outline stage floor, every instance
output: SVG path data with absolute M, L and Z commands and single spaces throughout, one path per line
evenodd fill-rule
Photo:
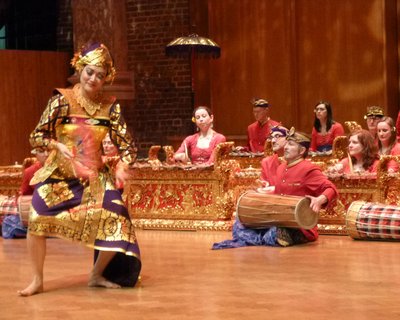
M 116 289 L 88 288 L 86 284 L 92 261 L 92 250 L 61 239 L 48 239 L 48 253 L 45 264 L 45 293 L 26 298 L 18 297 L 16 292 L 30 282 L 30 265 L 27 258 L 26 240 L 7 240 L 0 238 L 1 247 L 0 256 L 0 319 L 37 320 L 70 319 L 147 319 L 309 319 L 400 319 L 399 297 L 400 293 L 400 243 L 394 242 L 356 241 L 346 236 L 321 236 L 318 242 L 289 248 L 253 247 L 215 251 L 210 250 L 212 243 L 229 238 L 230 232 L 195 232 L 138 230 L 137 234 L 142 253 L 143 266 L 141 283 L 134 289 Z

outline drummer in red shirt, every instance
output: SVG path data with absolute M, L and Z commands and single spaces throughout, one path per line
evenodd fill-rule
M 253 99 L 253 113 L 256 121 L 248 126 L 247 130 L 248 136 L 248 146 L 251 152 L 256 153 L 264 152 L 265 142 L 270 135 L 272 127 L 279 125 L 279 123 L 269 118 L 269 104 L 266 100 L 262 99 Z
M 271 192 L 275 194 L 303 196 L 310 198 L 311 201 L 310 206 L 313 211 L 319 212 L 322 207 L 326 205 L 337 196 L 337 191 L 334 185 L 321 171 L 316 165 L 305 159 L 307 155 L 310 144 L 310 138 L 303 133 L 295 132 L 293 127 L 288 134 L 287 141 L 284 147 L 284 158 L 286 161 L 279 165 L 274 175 L 275 187 Z M 318 237 L 317 228 L 307 230 L 299 228 L 271 227 L 263 229 L 257 229 L 245 228 L 239 221 L 235 221 L 233 228 L 233 240 L 227 240 L 213 245 L 213 249 L 219 249 L 239 247 L 253 245 L 282 246 L 283 247 L 315 241 Z
M 310 140 L 308 136 L 300 132 L 296 132 L 293 127 L 289 133 L 287 138 L 287 142 L 284 148 L 284 156 L 286 163 L 281 164 L 278 168 L 276 174 L 275 194 L 286 195 L 307 196 L 311 201 L 310 207 L 314 212 L 319 212 L 321 208 L 331 201 L 337 196 L 337 192 L 336 188 L 321 171 L 319 167 L 313 164 L 309 161 L 305 159 L 307 155 L 310 144 Z M 296 238 L 302 238 L 298 230 L 305 236 L 305 242 L 314 241 L 318 238 L 317 227 L 309 230 L 281 228 L 289 236 L 286 242 L 293 245 Z

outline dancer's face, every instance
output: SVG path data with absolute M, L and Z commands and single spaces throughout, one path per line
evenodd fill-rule
M 92 97 L 102 90 L 106 77 L 106 70 L 102 67 L 95 66 L 91 65 L 86 65 L 82 71 L 80 78 L 81 86 L 84 92 L 88 97 Z

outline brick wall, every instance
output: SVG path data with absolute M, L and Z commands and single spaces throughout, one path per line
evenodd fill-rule
M 149 147 L 155 144 L 168 145 L 168 137 L 175 136 L 185 136 L 194 132 L 194 127 L 190 120 L 192 111 L 190 62 L 188 58 L 179 58 L 165 57 L 165 46 L 175 38 L 189 34 L 189 0 L 127 0 L 126 4 L 127 14 L 128 54 L 128 69 L 134 71 L 135 85 L 135 99 L 132 106 L 124 111 L 127 123 L 132 128 L 135 135 L 141 156 L 146 155 Z
M 58 11 L 57 34 L 57 51 L 69 52 L 72 56 L 74 52 L 73 43 L 73 32 L 72 17 L 71 0 L 58 0 Z

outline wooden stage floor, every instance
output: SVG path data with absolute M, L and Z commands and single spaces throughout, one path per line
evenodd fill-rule
M 321 236 L 318 242 L 289 248 L 250 247 L 217 251 L 210 250 L 211 244 L 231 237 L 229 232 L 191 232 L 138 230 L 137 234 L 142 252 L 142 282 L 134 289 L 116 289 L 86 288 L 87 275 L 91 268 L 92 253 L 90 249 L 59 239 L 48 239 L 48 253 L 45 265 L 45 293 L 27 298 L 18 297 L 16 291 L 25 287 L 30 280 L 30 266 L 27 260 L 26 240 L 0 240 L 1 245 L 0 258 L 0 319 L 37 320 L 70 319 L 149 319 L 341 319 L 400 319 L 400 243 L 392 242 L 356 241 L 346 236 Z

